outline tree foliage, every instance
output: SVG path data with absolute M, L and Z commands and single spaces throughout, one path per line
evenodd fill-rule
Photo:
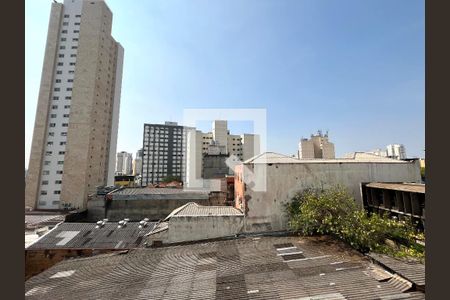
M 346 242 L 359 251 L 366 252 L 372 251 L 400 256 L 411 256 L 423 258 L 424 252 L 423 247 L 417 244 L 416 240 L 424 237 L 417 233 L 410 223 L 389 219 L 386 215 L 368 214 L 357 206 L 354 200 L 344 187 L 338 186 L 327 189 L 306 189 L 296 194 L 287 208 L 289 216 L 289 226 L 295 231 L 304 235 L 327 234 L 333 235 Z M 396 246 L 389 245 L 385 241 L 392 241 Z

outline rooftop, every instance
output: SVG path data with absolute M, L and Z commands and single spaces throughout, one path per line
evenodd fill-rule
M 156 223 L 150 222 L 143 228 L 139 228 L 139 222 L 129 222 L 122 228 L 118 228 L 118 223 L 107 222 L 101 228 L 96 228 L 97 224 L 93 223 L 62 223 L 51 230 L 35 242 L 25 249 L 35 250 L 40 249 L 128 249 L 138 247 L 141 243 L 143 236 L 151 231 L 154 227 Z
M 25 217 L 25 228 L 28 229 L 33 229 L 44 226 L 53 226 L 65 220 L 65 215 L 61 214 L 54 214 L 50 215 L 46 214 L 26 214 Z
M 205 299 L 337 299 L 341 300 L 350 299 L 425 299 L 425 294 L 418 292 L 408 292 L 394 283 L 386 279 L 392 276 L 360 254 L 331 239 L 321 240 L 317 238 L 283 237 L 250 237 L 238 239 L 149 249 L 138 249 L 130 251 L 126 254 L 109 254 L 63 261 L 25 282 L 25 296 L 29 299 Z
M 166 219 L 173 217 L 179 217 L 194 216 L 198 217 L 203 216 L 239 216 L 243 215 L 242 211 L 231 206 L 203 206 L 193 202 L 190 202 L 174 210 Z
M 249 159 L 243 162 L 246 164 L 310 164 L 338 163 L 401 163 L 408 163 L 407 161 L 397 160 L 389 158 L 372 155 L 355 155 L 352 157 L 332 159 L 299 159 L 294 157 L 290 157 L 282 154 L 271 152 L 265 152 Z
M 107 195 L 112 195 L 112 200 L 120 200 L 125 199 L 129 200 L 138 199 L 142 199 L 142 196 L 146 196 L 148 198 L 156 200 L 160 199 L 163 200 L 170 198 L 171 199 L 209 199 L 209 192 L 202 190 L 187 190 L 176 188 L 159 188 L 141 187 L 139 188 L 125 188 L 111 192 Z
M 400 191 L 418 193 L 425 193 L 425 184 L 415 183 L 388 183 L 372 182 L 374 183 L 370 183 L 366 184 L 367 187 L 385 189 L 395 190 Z

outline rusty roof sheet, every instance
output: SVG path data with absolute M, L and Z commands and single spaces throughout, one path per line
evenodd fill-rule
M 114 255 L 99 255 L 92 257 L 67 260 L 61 262 L 25 282 L 25 295 L 27 299 L 202 299 L 333 299 L 337 300 L 354 299 L 364 300 L 383 299 L 425 299 L 425 294 L 416 292 L 402 292 L 403 287 L 399 287 L 386 281 L 380 281 L 367 274 L 367 268 L 373 264 L 360 254 L 333 240 L 319 241 L 314 238 L 292 237 L 250 237 L 237 239 L 157 248 L 132 250 L 128 254 Z
M 425 193 L 425 184 L 415 183 L 390 183 L 372 182 L 374 183 L 370 183 L 366 184 L 367 187 L 383 189 L 395 190 L 400 191 L 408 192 L 421 193 Z

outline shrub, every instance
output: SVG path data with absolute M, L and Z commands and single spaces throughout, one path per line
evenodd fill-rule
M 330 234 L 346 242 L 356 249 L 363 252 L 374 251 L 399 256 L 411 256 L 423 258 L 424 248 L 416 243 L 416 239 L 424 238 L 418 235 L 410 223 L 397 221 L 390 219 L 385 215 L 381 216 L 377 214 L 368 214 L 357 206 L 354 200 L 349 194 L 346 189 L 340 186 L 336 186 L 328 189 L 307 189 L 296 194 L 287 208 L 289 216 L 289 225 L 294 231 L 304 235 Z M 396 247 L 389 246 L 386 241 L 391 240 Z

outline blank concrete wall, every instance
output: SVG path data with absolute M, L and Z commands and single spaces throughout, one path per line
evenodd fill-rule
M 420 182 L 420 170 L 418 162 L 390 163 L 356 163 L 312 163 L 274 164 L 270 165 L 258 164 L 254 165 L 254 173 L 261 172 L 260 168 L 267 168 L 267 190 L 255 192 L 247 187 L 245 194 L 247 210 L 246 209 L 245 231 L 284 230 L 288 228 L 288 218 L 285 207 L 296 193 L 309 187 L 324 188 L 339 184 L 347 188 L 358 204 L 362 206 L 361 187 L 361 182 Z M 244 179 L 248 176 L 244 174 Z

